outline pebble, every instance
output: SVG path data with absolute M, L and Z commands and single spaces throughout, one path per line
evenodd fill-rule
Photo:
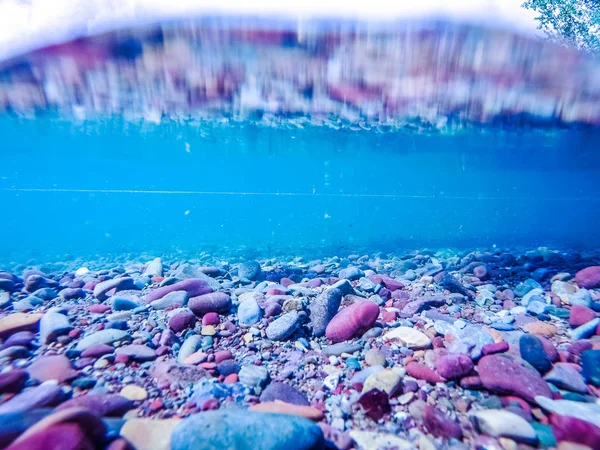
M 238 319 L 239 323 L 245 325 L 250 326 L 254 325 L 259 322 L 262 316 L 262 311 L 259 306 L 257 302 L 254 298 L 248 298 L 241 303 L 238 308 Z
M 155 420 L 144 418 L 134 418 L 126 421 L 120 429 L 120 435 L 128 441 L 137 450 L 171 450 L 171 436 L 175 428 L 182 420 L 178 418 Z
M 310 404 L 306 395 L 302 392 L 287 383 L 277 382 L 272 382 L 264 389 L 260 396 L 260 402 L 269 402 L 280 401 L 291 404 L 302 406 L 309 406 Z
M 211 286 L 209 280 L 196 278 L 193 278 L 185 280 L 150 291 L 145 297 L 146 303 L 152 303 L 153 301 L 161 299 L 170 293 L 178 291 L 186 291 L 189 297 L 201 296 L 202 295 L 211 293 L 215 290 Z
M 199 296 L 191 297 L 188 303 L 189 309 L 196 315 L 200 317 L 207 313 L 213 312 L 220 313 L 228 313 L 232 304 L 230 296 L 222 292 L 215 292 L 213 293 L 209 293 Z
M 481 432 L 497 438 L 501 437 L 505 437 L 513 439 L 519 442 L 530 443 L 535 443 L 537 440 L 536 432 L 530 424 L 520 416 L 507 410 L 483 410 L 471 414 Z
M 367 365 L 372 366 L 386 366 L 386 359 L 385 355 L 381 352 L 376 350 L 370 350 L 365 353 L 364 359 Z
M 63 355 L 46 355 L 38 358 L 26 369 L 31 378 L 35 379 L 41 382 L 52 380 L 55 380 L 59 383 L 75 378 L 78 374 L 76 370 L 73 369 L 69 359 Z
M 123 387 L 119 393 L 123 397 L 132 401 L 142 401 L 147 399 L 148 395 L 147 391 L 142 387 L 130 384 Z
M 292 311 L 281 316 L 269 324 L 266 330 L 266 335 L 270 340 L 281 341 L 286 340 L 292 336 L 299 326 L 299 317 L 297 311 Z
M 32 331 L 37 332 L 39 326 L 39 322 L 43 315 L 41 314 L 33 314 L 19 312 L 13 313 L 0 319 L 0 339 L 5 339 L 12 334 L 23 331 Z
M 571 331 L 571 337 L 574 342 L 581 339 L 585 339 L 589 338 L 596 333 L 596 329 L 600 324 L 600 318 L 596 318 L 582 325 Z
M 101 282 L 96 285 L 93 290 L 93 294 L 98 300 L 103 301 L 107 300 L 109 291 L 115 291 L 135 289 L 135 283 L 132 277 L 121 277 Z
M 324 413 L 318 409 L 310 406 L 305 406 L 287 403 L 279 400 L 264 402 L 254 405 L 249 408 L 249 411 L 256 411 L 268 413 L 287 414 L 302 417 L 317 422 L 324 418 Z
M 375 323 L 379 314 L 379 308 L 376 303 L 369 301 L 360 301 L 344 308 L 338 312 L 328 324 L 326 330 L 326 337 L 334 342 L 341 342 L 358 336 L 372 327 Z
M 392 449 L 397 450 L 413 450 L 414 448 L 412 444 L 407 440 L 391 434 L 372 431 L 351 430 L 349 434 L 356 444 L 358 450 Z
M 362 393 L 368 392 L 373 389 L 377 389 L 386 392 L 391 397 L 398 391 L 401 386 L 402 377 L 399 373 L 391 369 L 386 369 L 374 373 L 365 380 Z
M 435 363 L 435 369 L 444 379 L 453 379 L 460 378 L 467 375 L 472 371 L 474 366 L 472 360 L 467 355 L 459 354 L 447 354 L 449 355 L 444 355 L 438 358 Z
M 557 363 L 552 368 L 544 377 L 545 380 L 559 388 L 578 393 L 586 394 L 588 390 L 583 376 L 573 367 L 569 364 L 565 363 Z
M 189 295 L 187 291 L 174 291 L 170 292 L 163 297 L 154 301 L 150 302 L 150 306 L 156 310 L 160 310 L 170 308 L 176 308 L 186 306 L 189 300 Z
M 575 275 L 575 281 L 580 287 L 585 288 L 595 288 L 600 287 L 600 266 L 590 266 L 578 271 Z
M 68 317 L 60 313 L 48 311 L 50 312 L 45 313 L 40 320 L 40 341 L 44 344 L 48 344 L 55 341 L 58 336 L 61 336 L 69 333 L 73 328 L 69 321 Z
M 537 370 L 541 373 L 547 373 L 552 367 L 552 362 L 546 353 L 543 343 L 536 335 L 522 335 L 519 340 L 519 348 L 521 357 Z
M 325 335 L 326 329 L 329 323 L 338 312 L 342 298 L 342 291 L 335 288 L 331 288 L 319 294 L 316 299 L 311 302 L 309 306 L 311 323 L 312 327 L 313 335 L 318 337 Z
M 586 381 L 596 387 L 600 387 L 600 350 L 588 350 L 582 353 L 581 358 L 582 374 Z
M 267 369 L 263 366 L 249 365 L 244 365 L 241 369 L 238 374 L 239 381 L 246 385 L 254 387 L 261 387 L 265 384 L 269 377 Z
M 389 331 L 383 335 L 383 339 L 390 341 L 398 340 L 405 346 L 412 349 L 421 349 L 431 347 L 431 339 L 421 331 L 410 327 L 400 326 Z
M 126 331 L 114 329 L 108 329 L 102 330 L 93 333 L 80 340 L 76 347 L 77 351 L 84 351 L 90 347 L 102 344 L 111 344 L 120 341 L 127 341 L 131 340 L 130 333 Z

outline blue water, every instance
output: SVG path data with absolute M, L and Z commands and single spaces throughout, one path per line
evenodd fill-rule
M 336 251 L 393 251 L 403 248 L 432 247 L 551 246 L 585 250 L 598 247 L 600 215 L 600 131 L 594 129 L 574 130 L 473 129 L 445 134 L 335 130 L 323 127 L 280 129 L 246 123 L 224 126 L 167 124 L 138 126 L 118 120 L 73 125 L 50 119 L 22 120 L 4 118 L 0 123 L 3 150 L 0 171 L 0 203 L 2 207 L 0 253 L 18 258 L 128 252 L 147 253 L 186 252 L 193 254 L 213 248 L 223 254 L 271 254 L 292 251 L 307 255 Z

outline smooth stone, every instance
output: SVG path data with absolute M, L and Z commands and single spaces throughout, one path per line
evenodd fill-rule
M 171 360 L 165 361 L 155 361 L 152 366 L 150 372 L 152 376 L 159 382 L 164 382 L 174 386 L 185 388 L 199 380 L 210 376 L 207 370 L 197 366 L 176 363 Z
M 544 379 L 559 388 L 578 393 L 586 394 L 588 390 L 583 377 L 578 371 L 569 364 L 562 363 L 558 363 L 553 366 L 551 371 L 547 373 Z
M 537 442 L 537 436 L 535 431 L 531 425 L 524 419 L 520 416 L 512 412 L 505 410 L 484 410 L 476 412 L 471 415 L 475 420 L 478 427 L 481 432 L 496 438 L 507 437 L 520 442 L 533 443 Z
M 375 350 L 371 350 L 365 353 L 364 359 L 366 364 L 370 366 L 386 366 L 386 359 L 385 354 L 379 351 Z
M 250 386 L 257 387 L 261 387 L 265 384 L 269 377 L 269 374 L 267 368 L 263 366 L 250 365 L 246 365 L 241 368 L 238 374 L 239 381 L 244 384 Z
M 1 285 L 0 287 L 0 309 L 7 307 L 11 304 L 13 300 L 11 297 L 9 292 L 5 292 L 1 290 Z
M 169 315 L 168 325 L 170 329 L 177 333 L 181 332 L 189 328 L 193 328 L 197 321 L 197 317 L 189 310 L 186 308 L 181 308 L 171 312 Z
M 151 277 L 163 277 L 163 266 L 161 258 L 157 257 L 148 263 L 141 274 Z
M 80 340 L 76 347 L 77 351 L 83 351 L 90 347 L 101 344 L 111 344 L 118 341 L 128 341 L 132 339 L 128 331 L 113 329 L 105 329 L 93 333 Z
M 130 384 L 123 387 L 119 393 L 123 397 L 132 401 L 141 401 L 145 400 L 148 396 L 147 391 L 143 388 L 134 384 Z
M 487 389 L 493 392 L 515 395 L 531 402 L 538 396 L 551 398 L 551 393 L 550 388 L 536 370 L 525 366 L 514 360 L 501 354 L 485 355 L 478 363 L 477 368 L 482 385 Z
M 86 297 L 86 291 L 81 288 L 68 288 L 61 290 L 59 294 L 62 299 L 65 300 L 73 300 L 82 299 Z
M 326 328 L 329 323 L 337 313 L 342 299 L 342 293 L 339 289 L 331 288 L 319 294 L 316 299 L 311 302 L 309 306 L 311 324 L 313 331 L 313 335 L 319 337 L 325 335 Z
M 35 334 L 29 331 L 22 331 L 10 335 L 3 343 L 0 347 L 3 350 L 13 346 L 32 347 L 35 338 Z
M 182 363 L 191 355 L 200 349 L 202 344 L 202 335 L 191 335 L 182 344 L 177 356 L 177 362 Z
M 519 338 L 519 346 L 521 358 L 529 363 L 533 367 L 541 373 L 547 373 L 552 367 L 552 362 L 546 353 L 542 341 L 537 336 L 524 334 Z
M 467 375 L 472 371 L 474 366 L 471 358 L 463 354 L 447 354 L 436 359 L 435 366 L 436 371 L 445 379 L 453 379 L 460 378 Z
M 536 396 L 535 401 L 545 410 L 560 415 L 574 417 L 588 422 L 600 428 L 600 404 L 594 403 L 586 403 L 568 400 L 554 400 L 541 396 Z
M 580 306 L 591 307 L 593 304 L 593 300 L 590 291 L 584 289 L 580 289 L 576 292 L 568 296 L 568 303 L 573 306 Z
M 373 373 L 367 378 L 364 383 L 362 392 L 365 393 L 373 389 L 377 389 L 387 393 L 391 397 L 397 392 L 401 385 L 402 378 L 399 373 L 391 369 L 387 369 Z
M 126 421 L 123 425 L 120 431 L 120 435 L 126 439 L 137 450 L 171 450 L 171 436 L 175 428 L 182 420 L 178 418 L 164 419 L 158 420 L 146 418 L 134 418 Z
M 339 274 L 339 278 L 342 279 L 346 279 L 352 281 L 360 279 L 360 278 L 365 276 L 365 273 L 363 271 L 356 267 L 349 267 L 344 269 L 340 270 Z
M 92 450 L 94 447 L 86 435 L 84 430 L 75 423 L 61 423 L 45 429 L 39 432 L 9 446 L 7 450 L 50 450 L 54 449 L 67 450 Z M 53 446 L 52 443 L 60 442 L 60 446 Z
M 72 368 L 70 360 L 65 355 L 46 355 L 37 358 L 30 366 L 26 368 L 31 378 L 35 379 L 41 382 L 52 380 L 55 380 L 59 383 L 75 378 L 78 374 L 78 372 Z
M 586 448 L 590 448 L 594 450 L 600 447 L 600 427 L 596 426 L 589 422 L 577 418 L 554 414 L 550 418 L 550 423 L 557 441 L 563 444 L 569 444 L 569 450 L 573 449 L 574 444 L 579 444 Z M 564 448 L 568 447 L 565 445 Z
M 139 361 L 150 361 L 155 360 L 157 356 L 155 351 L 149 347 L 139 344 L 132 344 L 119 347 L 115 350 L 117 355 L 124 355 L 134 360 Z
M 194 278 L 187 279 L 179 282 L 150 291 L 145 298 L 147 304 L 164 297 L 171 292 L 180 291 L 186 291 L 190 297 L 194 297 L 212 293 L 214 290 L 209 280 L 209 277 L 206 276 L 207 280 L 204 279 Z
M 324 415 L 323 411 L 313 407 L 305 405 L 300 405 L 287 403 L 280 400 L 273 400 L 275 401 L 264 402 L 254 405 L 249 408 L 250 411 L 255 411 L 268 413 L 287 414 L 302 417 L 317 422 L 323 419 Z
M 573 305 L 570 310 L 569 320 L 569 324 L 572 328 L 576 328 L 592 321 L 595 317 L 595 312 L 591 309 L 585 306 L 579 305 Z
M 104 281 L 97 284 L 94 288 L 93 293 L 96 298 L 101 301 L 104 301 L 108 299 L 108 292 L 114 290 L 118 291 L 123 290 L 136 289 L 135 283 L 133 278 L 129 277 L 123 277 L 121 278 L 116 278 Z
M 193 415 L 185 419 L 174 429 L 171 439 L 171 450 L 204 450 L 214 449 L 259 450 L 282 450 L 286 449 L 303 450 L 315 450 L 323 447 L 324 439 L 322 430 L 310 420 L 292 415 L 256 412 L 239 409 L 208 411 Z
M 539 321 L 533 321 L 526 324 L 522 326 L 523 330 L 530 334 L 547 338 L 553 337 L 556 333 L 556 326 L 550 323 Z
M 238 320 L 240 324 L 250 326 L 254 325 L 259 322 L 262 316 L 262 311 L 259 306 L 257 302 L 254 298 L 248 298 L 239 305 L 238 310 Z
M 380 312 L 379 307 L 376 303 L 369 301 L 359 301 L 348 306 L 340 310 L 327 325 L 325 336 L 333 342 L 339 342 L 351 339 L 359 336 L 369 329 L 373 327 Z
M 600 350 L 586 350 L 581 355 L 581 360 L 582 374 L 586 381 L 596 387 L 600 387 Z
M 305 406 L 309 406 L 310 404 L 306 395 L 294 387 L 286 383 L 278 382 L 272 382 L 264 389 L 260 396 L 260 401 L 264 403 L 267 402 L 281 401 L 290 404 Z
M 330 289 L 339 289 L 343 296 L 353 294 L 355 293 L 354 289 L 351 283 L 346 279 L 341 279 L 335 283 L 330 286 Z
M 362 345 L 357 343 L 341 342 L 342 343 L 333 344 L 326 347 L 321 351 L 324 356 L 339 356 L 344 353 L 352 354 L 363 349 Z
M 207 313 L 212 312 L 223 314 L 228 313 L 232 304 L 230 296 L 223 292 L 216 292 L 212 293 L 208 293 L 203 295 L 191 297 L 188 302 L 188 306 L 191 311 L 198 316 L 202 316 Z
M 407 374 L 417 379 L 423 380 L 433 384 L 443 382 L 443 380 L 438 373 L 431 369 L 427 365 L 413 361 L 406 365 Z
M 30 331 L 37 332 L 39 323 L 43 315 L 44 314 L 32 314 L 17 312 L 0 319 L 0 339 L 5 339 L 12 334 L 23 331 Z
M 266 335 L 268 339 L 280 341 L 288 339 L 297 329 L 299 325 L 299 317 L 297 311 L 293 311 L 281 316 L 269 324 L 266 330 Z
M 150 302 L 150 306 L 157 310 L 160 310 L 168 308 L 176 308 L 181 307 L 187 305 L 190 297 L 187 291 L 174 291 L 170 292 L 163 297 L 157 300 Z
M 91 411 L 101 417 L 121 417 L 128 411 L 133 408 L 133 402 L 130 400 L 118 394 L 91 394 L 81 395 L 71 399 L 61 404 L 56 409 L 60 410 L 72 408 L 83 408 Z
M 587 288 L 593 288 L 600 287 L 600 266 L 592 266 L 585 268 L 576 273 L 575 277 L 575 281 L 580 287 Z
M 255 281 L 261 278 L 262 274 L 261 266 L 258 262 L 253 260 L 249 260 L 242 263 L 238 265 L 238 277 L 244 279 Z
M 448 439 L 452 438 L 457 439 L 462 439 L 462 430 L 460 425 L 457 421 L 453 420 L 440 410 L 430 405 L 426 405 L 423 412 L 423 422 L 428 432 L 437 437 Z
M 46 312 L 42 317 L 40 321 L 40 341 L 44 344 L 48 344 L 55 341 L 58 336 L 61 336 L 69 333 L 73 328 L 69 321 L 68 317 L 62 314 L 55 312 Z
M 28 372 L 21 370 L 12 370 L 8 372 L 0 373 L 0 394 L 9 393 L 19 393 L 24 387 L 29 377 Z
M 110 303 L 113 311 L 127 311 L 132 310 L 140 306 L 140 303 L 135 301 L 130 298 L 121 297 L 119 294 L 115 294 L 111 299 Z
M 43 407 L 56 405 L 61 400 L 64 394 L 58 385 L 51 383 L 45 383 L 36 387 L 26 390 L 2 404 L 0 406 L 0 414 L 20 412 L 24 412 Z
M 421 349 L 428 348 L 431 344 L 431 339 L 422 332 L 414 328 L 404 326 L 400 326 L 389 331 L 383 335 L 384 340 L 394 341 L 395 340 L 400 340 L 403 345 L 411 349 Z
M 596 329 L 600 323 L 600 318 L 596 318 L 582 325 L 575 329 L 571 331 L 571 340 L 575 341 L 583 339 L 588 339 L 596 333 Z
M 356 444 L 356 450 L 378 450 L 383 449 L 406 450 L 412 450 L 415 448 L 412 443 L 393 434 L 384 433 L 373 431 L 350 430 L 349 434 Z

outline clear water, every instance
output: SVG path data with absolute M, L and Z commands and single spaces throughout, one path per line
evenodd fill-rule
M 6 118 L 0 124 L 4 150 L 0 178 L 0 202 L 2 206 L 2 253 L 23 256 L 133 252 L 199 252 L 215 247 L 218 252 L 274 255 L 280 252 L 324 253 L 332 251 L 381 250 L 426 247 L 550 246 L 584 250 L 597 246 L 600 220 L 600 132 L 593 130 L 467 130 L 449 134 L 336 130 L 320 127 L 288 129 L 258 126 L 248 123 L 219 127 L 164 124 L 150 127 L 115 120 L 75 125 L 50 119 L 20 120 Z

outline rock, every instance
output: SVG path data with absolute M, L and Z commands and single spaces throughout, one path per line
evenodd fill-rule
M 238 311 L 238 319 L 239 323 L 244 325 L 251 326 L 259 322 L 262 316 L 262 311 L 259 306 L 257 302 L 254 298 L 249 298 L 239 304 Z
M 287 383 L 277 382 L 271 382 L 260 395 L 260 399 L 261 403 L 279 401 L 286 402 L 287 404 L 291 404 L 303 406 L 309 406 L 310 404 L 305 394 Z
M 596 329 L 600 324 L 600 318 L 596 318 L 582 325 L 575 329 L 571 331 L 571 337 L 573 341 L 590 338 L 592 336 L 596 333 Z
M 342 296 L 353 294 L 355 293 L 354 289 L 351 283 L 346 279 L 342 279 L 331 285 L 332 286 L 328 289 L 338 289 L 342 294 Z
M 78 374 L 72 367 L 69 359 L 63 355 L 45 355 L 38 358 L 26 369 L 31 378 L 35 379 L 41 382 L 52 380 L 55 380 L 59 383 L 75 378 Z
M 572 328 L 576 328 L 587 323 L 591 321 L 595 318 L 595 314 L 593 310 L 585 306 L 577 305 L 573 305 L 570 310 L 569 320 L 569 324 Z
M 0 414 L 21 412 L 25 412 L 39 408 L 56 405 L 63 397 L 63 393 L 60 387 L 55 384 L 43 384 L 27 390 L 21 393 L 0 405 Z
M 144 345 L 138 344 L 128 345 L 122 346 L 116 349 L 116 355 L 124 355 L 131 359 L 138 361 L 150 361 L 155 360 L 157 356 L 154 350 Z
M 382 352 L 374 350 L 370 350 L 364 354 L 365 363 L 370 366 L 386 366 L 386 357 Z
M 105 344 L 98 344 L 96 345 L 92 345 L 82 352 L 80 356 L 83 358 L 87 358 L 89 357 L 93 358 L 97 358 L 102 356 L 108 354 L 114 353 L 115 348 L 109 345 Z
M 550 359 L 547 355 L 542 341 L 537 337 L 533 335 L 521 335 L 519 342 L 520 356 L 533 367 L 541 373 L 547 373 L 552 367 L 552 363 Z
M 128 411 L 133 408 L 133 402 L 130 400 L 118 394 L 88 394 L 76 397 L 63 403 L 58 406 L 57 410 L 62 410 L 72 408 L 82 408 L 88 410 L 101 417 L 121 417 Z
M 547 373 L 544 378 L 547 382 L 551 383 L 557 387 L 566 390 L 583 394 L 586 394 L 588 390 L 583 377 L 578 371 L 569 364 L 563 363 L 558 363 L 553 366 L 551 371 Z
M 334 449 L 335 448 L 339 450 L 350 450 L 353 446 L 353 441 L 351 437 L 347 434 L 341 431 L 336 429 L 329 425 L 321 421 L 318 425 L 322 430 L 324 434 L 326 441 L 328 441 L 335 445 Z
M 15 346 L 32 347 L 33 345 L 32 343 L 35 338 L 35 334 L 28 331 L 22 331 L 10 335 L 4 342 L 0 348 L 2 349 L 6 349 L 10 347 Z
M 461 378 L 467 375 L 472 371 L 474 366 L 472 360 L 467 355 L 461 354 L 447 354 L 438 358 L 435 363 L 435 369 L 444 379 L 452 379 Z
M 549 398 L 538 396 L 534 400 L 545 410 L 558 415 L 573 417 L 590 423 L 600 428 L 600 404 L 592 403 L 586 403 L 568 400 L 553 400 Z
M 182 308 L 177 310 L 172 311 L 169 316 L 168 325 L 170 329 L 177 333 L 181 332 L 189 328 L 193 328 L 197 322 L 197 318 L 191 311 L 186 308 Z
M 182 363 L 191 355 L 200 349 L 202 344 L 202 336 L 198 335 L 191 335 L 185 340 L 180 349 L 178 353 L 177 360 L 178 363 Z
M 386 415 L 390 414 L 392 410 L 389 402 L 389 398 L 388 394 L 378 389 L 371 389 L 362 394 L 358 401 L 365 411 L 366 415 L 375 421 L 379 421 Z
M 311 421 L 304 418 L 290 415 L 265 413 L 242 410 L 231 409 L 229 410 L 208 411 L 193 415 L 183 420 L 173 431 L 171 442 L 171 450 L 197 450 L 219 448 L 224 449 L 249 450 L 256 450 L 259 442 L 261 450 L 277 450 L 289 448 L 296 450 L 311 450 L 321 448 L 324 443 L 323 433 L 319 427 Z
M 497 438 L 506 437 L 513 439 L 519 442 L 530 443 L 535 443 L 537 440 L 536 432 L 528 422 L 518 415 L 506 410 L 483 410 L 472 414 L 471 416 L 475 421 L 480 432 Z
M 411 376 L 417 379 L 423 380 L 433 384 L 438 383 L 443 381 L 439 374 L 434 371 L 428 367 L 424 364 L 419 363 L 414 361 L 407 364 L 406 367 L 407 373 Z
M 269 324 L 266 330 L 266 337 L 272 340 L 280 341 L 288 339 L 297 329 L 299 325 L 299 317 L 297 311 L 293 311 L 283 315 Z
M 11 371 L 0 373 L 0 394 L 11 393 L 19 393 L 24 387 L 29 377 L 28 372 L 21 370 L 11 370 Z
M 579 286 L 587 289 L 592 288 L 600 287 L 600 266 L 592 266 L 585 268 L 576 273 L 575 277 L 575 281 Z
M 579 444 L 595 450 L 599 447 L 600 439 L 600 427 L 596 426 L 589 422 L 577 418 L 553 414 L 550 418 L 550 422 L 556 438 L 557 442 L 565 442 Z
M 333 318 L 328 325 L 326 329 L 326 337 L 334 342 L 339 342 L 359 336 L 372 327 L 375 323 L 379 314 L 379 308 L 376 303 L 369 301 L 360 301 L 340 310 Z
M 49 311 L 43 315 L 40 321 L 40 341 L 44 344 L 48 344 L 55 341 L 58 336 L 61 336 L 69 333 L 73 328 L 70 323 L 68 317 L 59 313 Z
M 25 282 L 24 289 L 27 292 L 32 293 L 37 290 L 48 287 L 53 288 L 58 286 L 58 283 L 55 281 L 37 274 L 33 274 L 28 277 Z
M 86 297 L 86 293 L 83 289 L 79 288 L 67 288 L 62 290 L 61 290 L 59 294 L 62 299 L 65 300 L 71 300 L 82 299 Z
M 436 296 L 434 297 L 428 297 L 416 300 L 408 303 L 402 310 L 402 314 L 414 315 L 426 310 L 436 307 L 442 306 L 446 304 L 446 299 L 442 296 Z
M 246 261 L 238 265 L 238 277 L 244 279 L 255 281 L 261 278 L 262 272 L 260 264 L 257 261 L 252 260 Z
M 261 387 L 265 384 L 269 377 L 269 375 L 266 367 L 262 366 L 250 365 L 244 365 L 241 369 L 238 375 L 240 382 L 246 385 L 254 387 Z
M 582 374 L 587 383 L 589 383 L 596 387 L 600 387 L 600 350 L 586 350 L 581 355 L 581 360 Z
M 398 390 L 401 386 L 402 379 L 399 373 L 391 369 L 386 369 L 372 374 L 365 381 L 362 392 L 365 393 L 373 389 L 377 389 L 381 391 L 386 392 L 389 397 L 392 397 Z
M 580 306 L 591 307 L 593 300 L 590 291 L 584 289 L 580 289 L 574 293 L 568 296 L 568 303 L 574 306 Z
M 382 433 L 373 431 L 350 430 L 349 434 L 356 444 L 356 450 L 363 450 L 389 449 L 400 450 L 412 450 L 415 448 L 412 443 L 393 434 Z
M 210 312 L 214 312 L 222 314 L 224 313 L 228 313 L 231 307 L 231 299 L 226 293 L 220 292 L 216 292 L 192 297 L 188 302 L 188 306 L 198 317 Z
M 163 277 L 163 266 L 161 258 L 157 257 L 148 263 L 143 271 L 143 275 L 151 277 Z
M 62 423 L 44 429 L 19 441 L 14 443 L 7 448 L 10 450 L 92 450 L 94 447 L 81 427 L 74 423 Z
M 337 313 L 342 299 L 342 292 L 338 289 L 330 288 L 318 295 L 316 299 L 311 302 L 309 306 L 311 324 L 313 331 L 313 335 L 319 337 L 325 335 L 326 328 L 329 323 Z
M 322 351 L 323 356 L 339 356 L 343 353 L 351 354 L 356 352 L 362 350 L 362 345 L 356 343 L 343 342 L 331 345 L 325 347 Z
M 311 406 L 291 404 L 278 400 L 265 402 L 254 405 L 249 408 L 250 411 L 256 411 L 268 413 L 287 414 L 302 417 L 316 422 L 322 420 L 324 417 L 324 413 L 320 410 Z
M 157 361 L 152 365 L 151 374 L 159 382 L 164 382 L 174 386 L 186 387 L 209 376 L 207 370 L 200 367 L 190 365 L 178 364 L 168 360 L 166 361 Z
M 132 401 L 141 401 L 145 400 L 148 396 L 147 391 L 143 388 L 134 384 L 130 384 L 123 387 L 119 393 L 123 397 Z
M 30 331 L 37 332 L 39 322 L 43 315 L 41 314 L 32 314 L 17 312 L 9 315 L 0 319 L 0 339 L 5 339 L 16 332 L 25 331 Z
M 157 300 L 150 302 L 150 306 L 155 309 L 160 310 L 170 308 L 176 308 L 181 307 L 187 305 L 189 300 L 189 296 L 188 292 L 184 291 L 174 291 L 170 292 L 163 297 Z
M 482 385 L 487 389 L 493 392 L 515 395 L 533 403 L 536 396 L 551 397 L 551 392 L 547 384 L 535 370 L 525 366 L 512 359 L 500 354 L 486 355 L 478 363 L 477 368 Z
M 76 348 L 78 351 L 83 351 L 92 346 L 102 344 L 111 344 L 118 341 L 129 341 L 131 338 L 130 333 L 126 331 L 114 329 L 105 329 L 93 333 L 80 340 Z
M 109 292 L 114 290 L 116 291 L 125 290 L 136 289 L 135 283 L 132 277 L 123 277 L 119 278 L 112 279 L 98 283 L 94 288 L 94 295 L 98 300 L 103 301 L 107 300 Z
M 383 338 L 390 341 L 399 340 L 403 346 L 413 349 L 421 349 L 428 348 L 431 344 L 431 339 L 422 332 L 414 328 L 404 326 L 400 326 L 391 330 L 384 334 Z
M 349 267 L 341 270 L 340 269 L 339 276 L 340 279 L 344 279 L 351 280 L 351 281 L 360 279 L 360 278 L 365 276 L 364 272 L 358 268 L 356 267 Z
M 215 290 L 211 286 L 209 280 L 193 278 L 179 282 L 150 291 L 145 298 L 147 304 L 157 300 L 161 299 L 171 292 L 184 291 L 188 293 L 189 297 L 194 297 L 212 293 Z
M 530 334 L 547 338 L 553 337 L 556 333 L 556 326 L 552 324 L 547 322 L 538 321 L 535 321 L 524 324 L 522 328 Z
M 136 450 L 171 450 L 171 436 L 175 428 L 182 420 L 178 418 L 156 420 L 145 418 L 134 418 L 126 421 L 120 431 L 120 435 L 133 445 Z
M 132 295 L 124 295 L 121 293 L 117 293 L 111 297 L 110 301 L 111 305 L 113 311 L 129 311 L 141 306 L 139 302 L 139 297 Z
M 436 437 L 440 437 L 446 439 L 454 438 L 455 439 L 462 439 L 462 431 L 459 423 L 451 419 L 445 414 L 436 408 L 426 404 L 423 414 L 423 422 L 427 430 L 430 433 Z
M 0 309 L 6 308 L 7 307 L 11 304 L 13 300 L 11 297 L 9 292 L 3 292 L 1 286 L 0 287 Z

